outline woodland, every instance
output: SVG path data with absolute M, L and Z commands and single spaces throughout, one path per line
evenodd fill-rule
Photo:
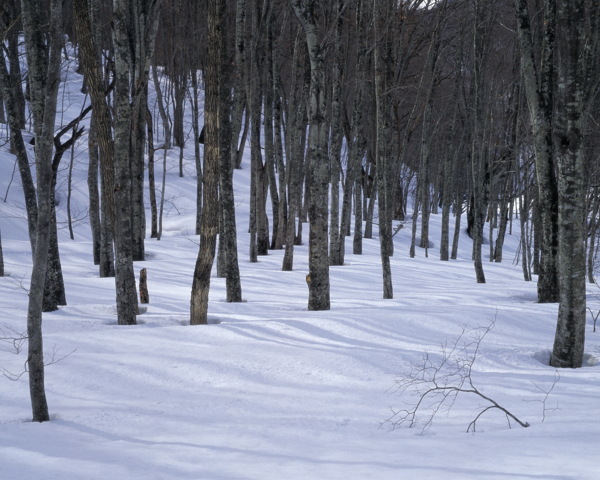
M 155 178 L 155 166 L 175 151 L 179 156 L 179 177 L 186 175 L 184 149 L 193 145 L 198 253 L 191 285 L 189 324 L 207 324 L 212 273 L 226 281 L 226 302 L 243 302 L 240 257 L 254 263 L 274 250 L 283 250 L 281 271 L 294 270 L 294 250 L 308 243 L 307 311 L 323 311 L 331 309 L 330 268 L 346 265 L 346 237 L 352 237 L 352 255 L 361 255 L 365 240 L 378 236 L 383 299 L 395 298 L 390 259 L 395 255 L 393 238 L 401 231 L 410 233 L 409 257 L 419 249 L 443 262 L 456 261 L 462 224 L 472 242 L 473 283 L 486 284 L 486 261 L 504 263 L 503 246 L 514 225 L 519 225 L 519 261 L 524 282 L 537 282 L 537 303 L 558 303 L 554 344 L 548 363 L 555 368 L 580 368 L 585 361 L 586 285 L 595 282 L 600 205 L 597 124 L 600 69 L 600 4 L 591 0 L 152 0 L 3 0 L 0 6 L 2 49 L 0 68 L 0 140 L 11 146 L 22 187 L 33 264 L 27 311 L 27 369 L 34 422 L 50 420 L 45 394 L 42 315 L 67 304 L 56 223 L 56 173 L 74 143 L 87 138 L 89 206 L 93 261 L 101 278 L 114 277 L 117 324 L 134 326 L 140 313 L 134 263 L 145 260 L 147 243 L 163 236 L 165 178 Z M 77 116 L 64 121 L 58 114 L 67 48 L 73 48 L 87 103 Z M 248 251 L 239 251 L 233 176 L 237 168 L 249 170 Z M 430 241 L 430 215 L 441 217 L 440 243 Z M 157 109 L 149 109 L 149 91 L 155 92 Z M 0 274 L 5 274 L 0 243 Z

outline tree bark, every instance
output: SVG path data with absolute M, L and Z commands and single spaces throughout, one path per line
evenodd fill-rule
M 219 239 L 219 243 L 223 250 L 224 260 L 223 264 L 226 281 L 226 301 L 231 302 L 242 302 L 242 292 L 238 259 L 237 240 L 237 229 L 235 213 L 235 200 L 233 182 L 233 174 L 235 157 L 231 154 L 232 144 L 232 132 L 231 115 L 232 111 L 231 96 L 232 81 L 228 80 L 232 77 L 233 72 L 227 67 L 228 63 L 227 49 L 225 31 L 221 35 L 221 40 L 218 45 L 220 56 L 217 68 L 218 76 L 218 133 L 218 162 L 219 204 L 221 216 L 221 233 Z M 221 6 L 221 22 L 223 22 L 225 6 Z M 223 26 L 219 25 L 219 29 L 223 30 Z
M 319 39 L 315 13 L 317 0 L 291 0 L 295 13 L 304 29 L 308 48 L 311 71 L 309 106 L 309 130 L 308 155 L 310 186 L 309 221 L 310 226 L 309 237 L 309 268 L 308 285 L 309 291 L 308 310 L 328 310 L 330 306 L 330 293 L 328 243 L 328 199 L 329 171 L 327 157 L 328 130 L 326 121 L 324 71 L 325 65 L 324 48 Z
M 530 114 L 533 133 L 540 214 L 542 226 L 541 253 L 538 281 L 538 302 L 543 303 L 555 302 L 559 300 L 558 276 L 558 190 L 553 158 L 552 127 L 554 67 L 554 51 L 556 20 L 556 0 L 545 0 L 544 32 L 542 50 L 541 65 L 539 71 L 536 65 L 527 0 L 514 0 L 517 14 L 517 28 L 521 57 L 521 70 Z
M 333 13 L 336 17 L 335 28 L 332 80 L 331 103 L 331 143 L 329 149 L 329 160 L 331 172 L 331 189 L 330 228 L 329 236 L 330 240 L 330 265 L 343 265 L 343 254 L 341 257 L 341 242 L 345 242 L 345 236 L 340 234 L 340 184 L 341 162 L 342 136 L 341 116 L 342 102 L 341 95 L 343 70 L 342 39 L 342 30 L 344 14 L 340 1 L 336 0 L 333 7 Z
M 282 265 L 282 271 L 293 271 L 293 255 L 296 242 L 296 218 L 299 221 L 302 190 L 304 155 L 304 141 L 306 129 L 306 106 L 304 99 L 310 88 L 310 77 L 305 74 L 308 70 L 306 63 L 305 42 L 303 42 L 298 34 L 295 39 L 293 60 L 292 77 L 295 86 L 288 111 L 289 120 L 286 133 L 287 147 L 288 152 L 287 157 L 286 182 L 289 200 L 289 207 L 286 230 L 285 250 Z
M 482 0 L 475 0 L 474 5 L 473 44 L 473 126 L 471 150 L 472 195 L 471 202 L 472 226 L 471 235 L 473 242 L 473 260 L 477 283 L 486 283 L 482 260 L 483 231 L 489 197 L 489 162 L 487 150 L 485 144 L 485 127 L 484 104 L 485 84 L 484 79 L 485 65 L 489 43 L 486 27 L 489 25 L 491 13 L 485 10 L 486 6 L 482 5 Z
M 94 265 L 99 265 L 101 260 L 101 226 L 100 209 L 99 176 L 99 155 L 97 138 L 95 114 L 93 110 L 88 133 L 88 154 L 89 158 L 87 179 L 89 200 L 89 215 L 92 238 L 92 250 Z
M 391 172 L 391 153 L 389 145 L 391 136 L 391 99 L 389 95 L 390 87 L 391 41 L 390 37 L 391 33 L 386 26 L 387 19 L 391 16 L 392 10 L 390 2 L 385 0 L 384 6 L 379 0 L 373 0 L 374 33 L 374 59 L 376 118 L 376 144 L 375 148 L 379 218 L 380 253 L 382 265 L 383 287 L 383 299 L 393 299 L 393 287 L 390 260 L 392 254 L 391 209 L 388 176 Z
M 583 0 L 559 1 L 557 16 L 560 34 L 560 57 L 557 95 L 558 113 L 556 117 L 554 139 L 558 166 L 559 206 L 559 308 L 556 332 L 550 365 L 559 368 L 577 368 L 582 366 L 585 340 L 586 306 L 585 261 L 585 217 L 586 213 L 584 197 L 585 189 L 584 143 L 583 133 L 584 127 L 585 54 L 586 42 L 584 30 L 586 11 Z
M 42 309 L 50 239 L 52 191 L 52 155 L 58 88 L 60 83 L 60 68 L 62 41 L 62 0 L 52 0 L 49 21 L 44 14 L 43 2 L 34 0 L 21 0 L 22 16 L 29 73 L 31 100 L 30 104 L 36 137 L 36 172 L 38 215 L 36 229 L 36 242 L 29 294 L 27 321 L 28 347 L 28 369 L 33 421 L 43 422 L 49 420 L 49 416 L 44 383 L 44 367 L 42 325 Z M 49 26 L 49 35 L 45 36 L 46 30 L 45 26 Z
M 32 254 L 34 254 L 36 243 L 35 243 L 37 219 L 38 215 L 37 210 L 37 195 L 34 182 L 31 173 L 28 156 L 24 140 L 22 135 L 18 102 L 16 95 L 17 90 L 22 92 L 20 86 L 14 86 L 5 61 L 4 55 L 0 55 L 0 86 L 2 87 L 10 131 L 10 136 L 11 144 L 16 156 L 20 175 L 27 215 L 28 226 L 28 230 Z M 15 67 L 11 62 L 10 71 L 12 72 Z
M 99 272 L 100 277 L 114 277 L 114 252 L 113 248 L 115 211 L 114 196 L 114 148 L 112 128 L 112 121 L 105 91 L 102 70 L 100 47 L 96 43 L 97 37 L 94 33 L 98 26 L 93 22 L 94 14 L 93 5 L 87 0 L 74 0 L 75 25 L 78 35 L 80 50 L 80 59 L 93 109 L 95 136 L 97 140 L 101 173 L 101 226 Z
M 149 109 L 147 107 L 146 114 L 147 135 L 148 151 L 148 181 L 149 197 L 151 216 L 151 231 L 150 238 L 158 238 L 158 215 L 156 195 L 155 164 L 154 133 L 152 123 L 152 115 Z
M 115 179 L 114 188 L 115 218 L 115 275 L 118 325 L 136 325 L 136 316 L 138 312 L 137 293 L 133 264 L 131 211 L 131 204 L 130 135 L 132 128 L 132 109 L 130 104 L 129 49 L 130 42 L 128 30 L 129 20 L 129 4 L 124 0 L 113 0 L 114 22 L 113 32 L 115 81 L 114 100 L 115 121 L 114 126 Z
M 208 58 L 205 81 L 206 86 L 205 97 L 205 142 L 203 204 L 200 233 L 200 246 L 194 272 L 191 297 L 190 320 L 191 325 L 208 324 L 208 306 L 211 272 L 214 261 L 218 228 L 218 197 L 219 167 L 222 144 L 230 138 L 222 139 L 223 132 L 219 129 L 225 120 L 221 117 L 226 111 L 222 101 L 222 87 L 224 68 L 222 63 L 224 43 L 224 35 L 223 26 L 225 10 L 225 0 L 214 0 L 209 3 L 208 12 Z

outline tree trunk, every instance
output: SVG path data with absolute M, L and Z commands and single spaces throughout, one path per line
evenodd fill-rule
M 93 109 L 95 134 L 98 144 L 101 174 L 101 227 L 99 273 L 100 277 L 109 277 L 114 276 L 114 253 L 113 248 L 115 211 L 114 196 L 114 146 L 112 132 L 112 122 L 106 97 L 102 75 L 101 53 L 96 41 L 97 36 L 88 32 L 95 32 L 98 27 L 93 21 L 93 10 L 88 0 L 74 0 L 75 26 L 79 36 L 80 58 Z
M 202 163 L 200 149 L 200 138 L 202 130 L 200 130 L 198 119 L 200 110 L 199 107 L 199 90 L 197 70 L 194 69 L 191 73 L 191 80 L 193 93 L 192 104 L 192 122 L 194 134 L 194 153 L 196 176 L 196 229 L 195 234 L 199 235 L 202 206 Z
M 132 109 L 130 103 L 129 50 L 130 40 L 128 35 L 129 15 L 129 4 L 124 0 L 114 0 L 113 4 L 114 14 L 114 26 L 113 30 L 115 83 L 114 98 L 115 123 L 114 128 L 115 176 L 114 190 L 115 216 L 115 275 L 118 325 L 131 325 L 136 324 L 136 316 L 138 312 L 137 295 L 133 265 L 131 212 L 131 204 L 130 135 L 132 128 Z
M 20 38 L 20 33 L 18 28 L 19 22 L 19 11 L 18 6 L 19 0 L 3 0 L 3 15 L 0 15 L 0 30 L 4 33 L 6 41 L 6 51 L 8 60 L 10 67 L 10 73 L 0 81 L 6 88 L 10 88 L 10 92 L 4 91 L 3 94 L 6 102 L 13 101 L 12 111 L 14 125 L 19 131 L 24 129 L 26 124 L 26 115 L 25 111 L 26 103 L 22 87 L 22 72 L 20 58 L 20 50 L 19 46 Z M 4 56 L 2 56 L 2 64 L 4 61 Z
M 552 131 L 554 59 L 554 50 L 556 19 L 556 0 L 544 0 L 545 15 L 541 65 L 539 71 L 536 66 L 527 0 L 514 0 L 517 14 L 517 28 L 521 57 L 521 69 L 531 120 L 534 143 L 540 215 L 542 224 L 541 255 L 538 282 L 538 302 L 543 303 L 559 301 L 558 273 L 558 191 L 553 158 Z
M 391 100 L 389 96 L 390 86 L 391 41 L 390 37 L 391 33 L 385 26 L 391 15 L 390 1 L 386 0 L 383 6 L 379 0 L 373 0 L 374 32 L 374 58 L 376 117 L 376 144 L 375 148 L 377 181 L 379 205 L 379 233 L 383 280 L 383 299 L 393 299 L 393 289 L 390 260 L 392 254 L 391 207 L 390 201 L 391 197 L 388 187 L 389 183 L 387 177 L 390 173 L 390 151 L 389 144 L 391 136 Z
M 286 230 L 285 250 L 282 265 L 282 271 L 292 271 L 294 246 L 296 242 L 296 219 L 299 219 L 302 189 L 304 148 L 302 139 L 305 138 L 306 126 L 306 111 L 304 99 L 304 94 L 310 90 L 310 79 L 304 74 L 309 70 L 305 64 L 304 43 L 298 34 L 295 39 L 294 48 L 292 76 L 295 87 L 292 96 L 291 104 L 288 110 L 288 121 L 286 136 L 288 153 L 287 158 L 286 181 L 289 200 L 289 207 Z
M 96 128 L 96 115 L 92 109 L 89 132 L 88 133 L 88 155 L 89 159 L 87 180 L 89 200 L 89 213 L 90 225 L 92 236 L 92 249 L 94 265 L 99 265 L 101 260 L 101 228 L 100 207 L 99 178 L 99 155 Z
M 132 247 L 132 256 L 134 261 L 141 261 L 145 260 L 145 232 L 146 228 L 145 213 L 144 190 L 144 155 L 146 148 L 146 131 L 147 101 L 147 91 L 145 87 L 133 105 L 132 114 L 131 144 L 130 148 L 131 152 L 131 209 Z
M 149 304 L 149 294 L 147 282 L 147 269 L 143 267 L 140 271 L 139 291 L 140 301 L 141 304 Z
M 471 152 L 472 198 L 471 208 L 472 218 L 472 226 L 471 235 L 473 242 L 473 260 L 477 283 L 486 283 L 482 260 L 482 249 L 485 220 L 489 195 L 489 163 L 487 150 L 485 144 L 485 136 L 486 122 L 484 112 L 484 104 L 485 84 L 484 79 L 485 65 L 489 43 L 486 28 L 489 24 L 491 13 L 484 10 L 481 0 L 475 0 L 474 10 L 473 43 L 473 125 Z
M 329 148 L 329 160 L 331 171 L 331 198 L 330 221 L 330 255 L 329 259 L 331 265 L 343 265 L 343 255 L 341 255 L 341 243 L 345 241 L 345 236 L 340 234 L 340 213 L 339 209 L 342 136 L 341 115 L 342 67 L 344 59 L 342 53 L 342 29 L 344 16 L 342 6 L 339 0 L 336 0 L 333 9 L 336 20 L 335 24 L 334 55 L 332 75 L 331 110 L 331 144 Z
M 11 145 L 16 155 L 21 181 L 27 215 L 28 226 L 28 230 L 32 254 L 34 254 L 36 244 L 35 243 L 37 219 L 38 215 L 37 210 L 37 195 L 34 182 L 31 173 L 28 156 L 21 129 L 18 101 L 16 94 L 17 90 L 22 92 L 20 86 L 11 85 L 12 79 L 4 59 L 4 55 L 0 55 L 0 86 L 2 87 L 10 131 L 10 135 Z M 14 66 L 11 62 L 10 67 L 10 72 L 14 71 Z
M 144 178 L 144 155 L 146 143 L 146 115 L 148 96 L 148 85 L 151 63 L 154 53 L 156 36 L 158 28 L 159 14 L 162 0 L 137 0 L 129 3 L 129 31 L 130 69 L 130 91 L 131 105 L 130 122 L 131 128 L 129 137 L 131 181 L 129 185 L 131 192 L 131 247 L 133 260 L 145 260 L 145 235 Z
M 279 229 L 279 194 L 277 183 L 275 160 L 274 125 L 274 109 L 273 107 L 274 99 L 273 56 L 274 49 L 273 42 L 273 25 L 275 17 L 271 11 L 266 22 L 266 38 L 265 59 L 264 119 L 265 161 L 265 169 L 271 201 L 273 225 L 272 236 L 270 244 L 271 249 L 275 248 L 275 244 L 278 243 L 277 236 Z
M 362 190 L 360 186 L 360 175 L 362 160 L 364 152 L 362 126 L 363 112 L 363 92 L 365 76 L 366 51 L 365 28 L 365 6 L 363 0 L 359 0 L 356 5 L 355 19 L 357 26 L 357 50 L 356 61 L 355 92 L 352 110 L 351 137 L 348 141 L 349 145 L 347 169 L 344 187 L 341 217 L 339 251 L 336 263 L 340 265 L 344 264 L 345 250 L 345 236 L 349 235 L 351 222 L 353 191 L 354 193 L 355 219 L 355 225 L 353 241 L 353 254 L 362 254 Z
M 234 158 L 231 152 L 232 142 L 231 107 L 232 107 L 230 99 L 232 84 L 229 80 L 233 73 L 227 66 L 228 62 L 224 31 L 219 45 L 220 59 L 218 85 L 218 135 L 219 145 L 218 154 L 219 196 L 221 220 L 221 234 L 219 238 L 219 244 L 223 246 L 224 258 L 223 266 L 226 280 L 226 301 L 231 302 L 242 302 L 242 292 L 238 260 L 237 241 L 237 230 L 235 212 L 235 202 L 233 182 Z M 224 16 L 224 10 L 219 13 Z
M 148 151 L 148 180 L 149 196 L 151 215 L 151 238 L 158 238 L 158 217 L 156 195 L 155 168 L 155 159 L 154 136 L 152 121 L 152 115 L 149 109 L 147 107 L 146 114 L 147 135 Z
M 316 0 L 292 0 L 292 6 L 305 32 L 311 68 L 311 76 L 309 106 L 309 130 L 308 155 L 310 186 L 309 221 L 310 226 L 309 239 L 309 268 L 308 285 L 309 291 L 308 310 L 328 310 L 330 306 L 330 294 L 328 244 L 328 198 L 329 172 L 327 156 L 328 129 L 326 124 L 324 71 L 325 65 L 324 48 L 319 40 L 315 14 Z
M 600 209 L 600 201 L 598 187 L 596 186 L 593 191 L 591 203 L 592 203 L 588 232 L 587 230 L 587 236 L 589 243 L 587 258 L 587 274 L 589 283 L 595 283 L 594 269 L 595 265 L 596 249 L 598 237 L 598 230 L 599 226 L 597 217 Z
M 582 366 L 585 340 L 586 308 L 585 263 L 585 203 L 584 198 L 585 186 L 584 145 L 583 131 L 584 125 L 585 54 L 586 42 L 584 31 L 586 12 L 583 0 L 571 0 L 567 2 L 559 2 L 558 21 L 561 39 L 559 73 L 557 95 L 558 113 L 556 117 L 554 139 L 558 166 L 559 204 L 559 308 L 556 332 L 550 365 L 559 368 L 577 368 Z
M 163 127 L 164 131 L 164 141 L 163 145 L 165 149 L 171 149 L 171 139 L 172 135 L 171 126 L 171 120 L 165 108 L 163 95 L 161 87 L 161 83 L 158 74 L 156 65 L 152 65 L 152 76 L 157 100 L 157 104 Z
M 28 76 L 31 94 L 30 104 L 36 138 L 36 172 L 38 215 L 36 229 L 36 245 L 32 270 L 27 319 L 28 349 L 28 369 L 33 421 L 43 422 L 49 420 L 49 416 L 44 383 L 44 368 L 42 326 L 42 309 L 51 230 L 52 191 L 52 153 L 58 89 L 60 82 L 60 68 L 62 41 L 62 0 L 53 0 L 51 4 L 49 24 L 44 14 L 43 2 L 22 0 L 22 17 L 29 72 Z M 45 36 L 47 25 L 50 29 L 49 35 Z
M 222 61 L 224 53 L 224 30 L 225 0 L 210 1 L 208 8 L 208 58 L 205 81 L 206 86 L 205 99 L 205 142 L 203 204 L 200 234 L 200 246 L 195 268 L 192 286 L 190 316 L 190 324 L 195 325 L 208 324 L 208 303 L 211 273 L 215 255 L 218 226 L 218 189 L 219 175 L 218 170 L 224 143 L 230 141 L 228 137 L 223 138 L 224 133 L 220 128 L 226 120 L 222 117 L 227 111 L 223 101 L 222 93 L 224 78 L 224 66 Z M 225 159 L 229 162 L 230 158 Z

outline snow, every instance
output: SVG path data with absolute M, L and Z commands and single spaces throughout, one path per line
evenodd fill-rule
M 192 143 L 188 142 L 185 177 L 178 177 L 178 151 L 169 152 L 163 239 L 146 239 L 147 261 L 135 263 L 136 273 L 147 267 L 150 301 L 137 326 L 117 326 L 113 279 L 98 278 L 92 259 L 89 227 L 86 215 L 86 136 L 75 150 L 74 177 L 75 241 L 69 240 L 65 220 L 68 155 L 63 159 L 58 185 L 61 258 L 65 277 L 68 305 L 44 316 L 44 340 L 49 363 L 45 381 L 52 421 L 43 424 L 31 423 L 27 375 L 15 381 L 0 376 L 0 477 L 4 479 L 210 479 L 436 479 L 486 480 L 520 479 L 593 480 L 600 478 L 599 462 L 600 400 L 600 341 L 590 319 L 587 330 L 587 366 L 558 372 L 546 365 L 555 330 L 557 306 L 536 304 L 536 282 L 525 282 L 515 261 L 518 244 L 517 222 L 506 243 L 503 263 L 484 263 L 487 284 L 477 284 L 470 256 L 470 240 L 462 232 L 458 260 L 442 263 L 438 258 L 440 218 L 432 215 L 432 249 L 409 259 L 410 228 L 402 229 L 394 238 L 396 253 L 392 260 L 395 299 L 383 300 L 378 238 L 364 241 L 364 255 L 352 255 L 351 238 L 347 241 L 345 266 L 331 268 L 331 311 L 307 312 L 307 245 L 296 247 L 294 272 L 281 272 L 283 251 L 272 251 L 256 263 L 248 262 L 248 212 L 249 156 L 235 173 L 240 263 L 244 303 L 225 303 L 225 281 L 212 275 L 208 326 L 189 326 L 189 305 L 192 276 L 198 248 L 194 234 L 195 196 Z M 480 345 L 471 376 L 476 387 L 532 426 L 523 429 L 497 411 L 489 411 L 478 420 L 476 433 L 466 433 L 467 426 L 487 404 L 481 398 L 461 394 L 451 408 L 440 411 L 426 430 L 421 422 L 412 428 L 387 422 L 393 411 L 415 404 L 416 396 L 395 391 L 396 380 L 421 363 L 425 352 L 435 361 L 441 359 L 442 345 L 454 345 L 464 328 L 469 333 L 494 324 Z M 0 208 L 0 224 L 7 277 L 0 278 L 1 326 L 5 333 L 24 331 L 31 258 L 20 181 L 16 175 Z M 82 104 L 74 73 L 64 87 L 64 118 L 78 114 Z M 12 373 L 22 372 L 27 352 L 13 353 L 7 343 L 0 343 L 0 367 Z M 5 197 L 15 162 L 4 144 L 0 149 L 0 194 Z M 592 284 L 588 291 L 590 309 L 600 310 L 600 290 Z

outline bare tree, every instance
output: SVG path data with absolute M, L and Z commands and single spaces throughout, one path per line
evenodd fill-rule
M 307 61 L 306 44 L 301 37 L 301 30 L 295 36 L 291 76 L 292 80 L 292 94 L 288 101 L 288 123 L 286 131 L 287 154 L 286 183 L 289 201 L 289 206 L 286 229 L 285 250 L 282 266 L 282 271 L 291 271 L 293 267 L 293 258 L 294 246 L 298 240 L 296 234 L 296 220 L 298 220 L 298 231 L 301 227 L 301 204 L 302 186 L 304 178 L 303 173 L 307 117 L 305 98 L 309 92 L 310 76 Z
M 558 276 L 558 189 L 554 161 L 552 134 L 552 119 L 554 107 L 554 87 L 555 65 L 554 57 L 556 18 L 556 0 L 545 0 L 543 13 L 544 17 L 544 25 L 540 58 L 540 62 L 536 62 L 531 22 L 527 0 L 514 0 L 517 16 L 517 28 L 521 57 L 521 67 L 525 91 L 531 119 L 535 153 L 539 205 L 542 225 L 541 254 L 538 282 L 538 299 L 539 303 L 555 302 L 559 300 Z
M 376 143 L 375 147 L 377 182 L 377 192 L 379 203 L 379 230 L 383 280 L 383 299 L 393 299 L 393 289 L 390 260 L 393 251 L 392 244 L 390 190 L 389 178 L 391 170 L 391 150 L 390 146 L 391 120 L 392 115 L 390 98 L 392 70 L 391 32 L 388 26 L 388 21 L 393 15 L 393 2 L 387 1 L 383 2 L 373 1 L 374 37 L 374 61 L 376 116 Z
M 219 219 L 218 198 L 219 166 L 222 154 L 227 154 L 225 161 L 230 162 L 229 150 L 222 151 L 223 144 L 230 141 L 221 127 L 227 124 L 227 104 L 222 101 L 223 97 L 222 93 L 224 78 L 224 30 L 225 0 L 216 0 L 209 3 L 208 14 L 208 55 L 205 80 L 206 87 L 205 98 L 205 140 L 203 202 L 200 230 L 200 246 L 193 277 L 191 297 L 190 324 L 195 325 L 208 324 L 208 302 L 212 267 L 214 262 Z
M 291 0 L 292 7 L 305 32 L 311 68 L 311 75 L 309 105 L 309 122 L 308 161 L 310 184 L 309 217 L 310 228 L 309 237 L 309 273 L 307 280 L 309 291 L 308 310 L 328 310 L 330 306 L 330 294 L 328 244 L 328 202 L 329 168 L 327 154 L 328 131 L 325 108 L 325 55 L 325 45 L 317 27 L 317 14 L 318 6 L 316 0 Z
M 0 28 L 4 33 L 6 40 L 6 45 L 0 56 L 0 87 L 2 91 L 10 133 L 11 150 L 16 156 L 23 190 L 28 223 L 28 229 L 32 254 L 35 250 L 35 232 L 37 221 L 37 211 L 35 187 L 29 164 L 29 160 L 22 133 L 25 126 L 25 100 L 22 87 L 21 64 L 19 53 L 19 12 L 18 5 L 20 0 L 8 0 L 0 5 Z
M 584 142 L 583 132 L 586 101 L 586 63 L 588 59 L 586 50 L 589 46 L 585 28 L 587 11 L 584 0 L 558 1 L 557 18 L 559 37 L 559 57 L 557 91 L 557 102 L 558 106 L 555 124 L 554 139 L 558 167 L 559 205 L 558 229 L 559 237 L 559 307 L 556 334 L 550 364 L 555 367 L 576 368 L 582 366 L 585 340 L 586 306 L 585 265 L 585 223 L 586 207 L 584 199 L 585 191 Z M 597 36 L 597 30 L 592 29 L 592 34 Z
M 233 183 L 233 173 L 236 156 L 232 154 L 232 149 L 237 149 L 237 135 L 232 135 L 232 105 L 231 92 L 233 82 L 229 81 L 233 74 L 232 68 L 228 68 L 226 35 L 225 34 L 226 26 L 221 26 L 222 39 L 219 47 L 221 51 L 221 65 L 219 69 L 221 77 L 218 82 L 219 106 L 219 173 L 219 208 L 221 215 L 219 245 L 222 246 L 224 274 L 226 281 L 226 297 L 228 302 L 242 302 L 242 292 L 238 260 L 237 239 L 237 228 L 235 214 L 235 201 Z M 225 12 L 220 12 L 223 17 L 224 22 Z M 240 38 L 236 32 L 236 38 Z
M 329 237 L 330 235 L 329 260 L 331 265 L 343 265 L 342 247 L 339 242 L 345 242 L 345 235 L 340 235 L 340 213 L 339 209 L 342 137 L 342 88 L 344 59 L 342 45 L 342 29 L 345 13 L 344 5 L 340 0 L 336 0 L 333 5 L 332 14 L 334 18 L 335 32 L 333 53 L 331 104 L 331 118 L 330 122 L 331 142 L 329 149 L 329 160 L 331 172 L 331 200 Z
M 531 425 L 520 419 L 504 406 L 499 403 L 476 386 L 474 376 L 474 366 L 480 351 L 482 343 L 486 336 L 494 328 L 494 322 L 486 327 L 481 327 L 468 331 L 465 327 L 454 342 L 442 344 L 439 356 L 425 352 L 420 363 L 412 365 L 411 370 L 399 376 L 394 390 L 400 394 L 409 393 L 415 395 L 416 401 L 405 409 L 393 410 L 393 415 L 384 423 L 390 423 L 393 428 L 404 425 L 411 427 L 420 426 L 423 433 L 431 427 L 436 416 L 441 413 L 448 414 L 459 396 L 475 396 L 482 403 L 474 417 L 469 423 L 466 430 L 475 432 L 477 423 L 484 414 L 491 411 L 498 411 L 506 417 L 509 427 L 512 421 L 525 428 Z M 557 381 L 556 376 L 553 385 L 548 391 L 542 390 L 547 396 Z
M 113 124 L 107 99 L 102 72 L 102 65 L 99 38 L 98 12 L 99 6 L 96 0 L 74 0 L 75 25 L 78 36 L 80 61 L 93 108 L 92 115 L 92 124 L 93 128 L 90 132 L 90 141 L 92 145 L 90 157 L 90 176 L 91 192 L 97 187 L 97 167 L 93 161 L 97 152 L 101 174 L 101 214 L 99 260 L 99 277 L 110 277 L 115 275 L 113 242 L 114 236 L 115 209 L 114 190 L 114 155 L 115 157 L 112 128 Z M 95 195 L 90 194 L 91 200 L 95 199 Z
M 60 82 L 60 77 L 62 38 L 62 0 L 53 0 L 50 5 L 50 17 L 46 16 L 45 3 L 39 0 L 22 0 L 21 4 L 28 68 L 28 78 L 30 86 L 31 103 L 36 141 L 35 153 L 38 215 L 34 258 L 29 295 L 27 322 L 28 348 L 28 368 L 33 421 L 43 422 L 49 420 L 49 416 L 44 383 L 44 365 L 42 328 L 42 308 L 50 238 L 50 223 L 52 204 L 52 153 L 58 89 Z

